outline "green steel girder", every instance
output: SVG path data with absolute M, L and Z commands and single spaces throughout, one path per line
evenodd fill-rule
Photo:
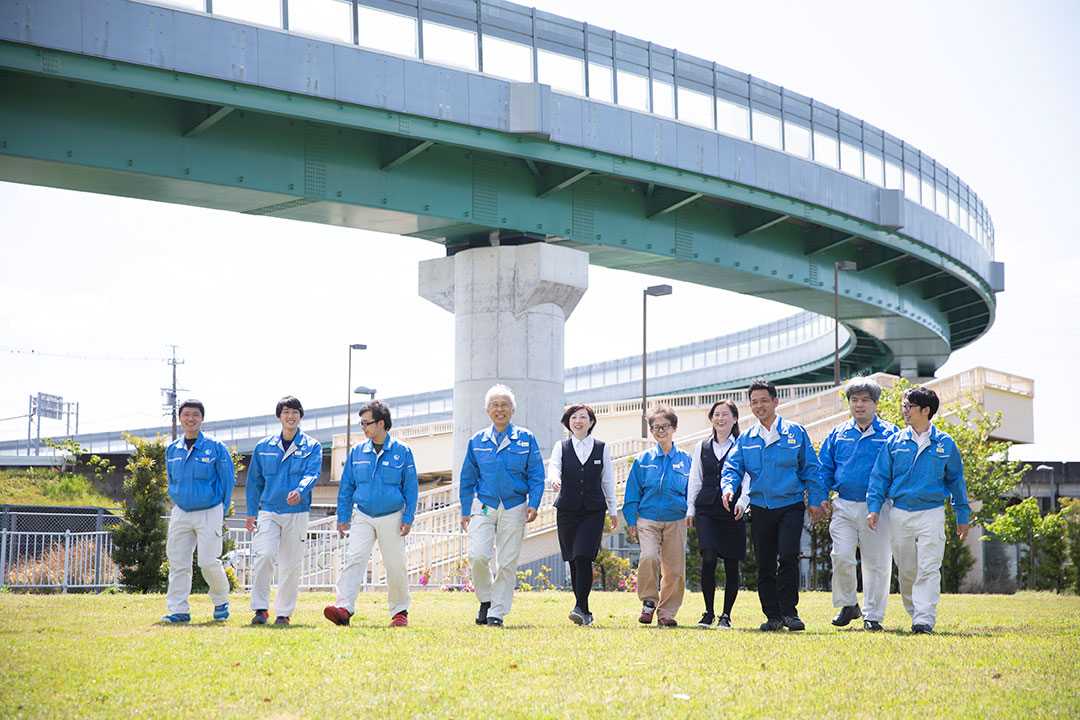
M 806 231 L 804 255 L 809 256 L 825 252 L 846 245 L 859 237 L 846 232 L 840 232 L 824 227 L 819 226 Z

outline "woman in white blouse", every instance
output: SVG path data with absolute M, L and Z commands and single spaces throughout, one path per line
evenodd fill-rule
M 701 560 L 701 584 L 706 610 L 699 622 L 700 627 L 711 628 L 715 620 L 717 628 L 731 628 L 730 614 L 737 596 L 740 582 L 739 563 L 746 556 L 746 531 L 744 514 L 749 502 L 749 476 L 745 476 L 735 496 L 736 501 L 730 511 L 724 508 L 720 486 L 721 474 L 725 460 L 739 434 L 738 409 L 734 402 L 724 399 L 713 404 L 708 415 L 713 428 L 713 434 L 701 442 L 692 454 L 693 459 L 688 484 L 687 526 L 696 526 Z M 725 575 L 724 608 L 718 620 L 714 613 L 714 600 L 716 584 L 716 570 L 718 557 L 724 558 Z
M 558 536 L 563 559 L 570 564 L 572 586 L 576 603 L 568 618 L 577 625 L 591 625 L 594 617 L 589 610 L 588 599 L 593 582 L 593 562 L 597 555 L 604 529 L 605 508 L 610 518 L 611 531 L 617 527 L 617 511 L 613 465 L 606 444 L 591 437 L 597 419 L 589 405 L 574 404 L 565 411 L 561 421 L 573 437 L 555 444 L 550 455 L 549 470 L 553 489 L 559 493 L 556 500 Z

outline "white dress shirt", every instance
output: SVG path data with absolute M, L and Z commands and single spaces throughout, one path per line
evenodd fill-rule
M 700 455 L 702 444 L 707 442 L 711 445 L 713 453 L 717 460 L 722 462 L 726 454 L 734 446 L 734 438 L 730 435 L 723 443 L 718 443 L 711 438 L 707 438 L 698 445 L 692 456 L 692 462 L 687 491 L 687 516 L 695 516 L 695 502 L 703 484 L 703 473 Z M 749 492 L 750 478 L 748 474 L 744 474 L 740 489 L 741 495 L 735 506 L 741 506 L 744 512 L 749 504 Z
M 602 471 L 601 484 L 608 510 L 608 514 L 612 516 L 617 515 L 617 506 L 615 494 L 615 478 L 613 465 L 607 444 L 605 444 L 602 455 Z M 562 453 L 563 442 L 559 441 L 553 447 L 549 461 L 549 478 L 553 486 L 561 485 Z M 580 462 L 583 466 L 592 453 L 595 445 L 594 440 L 590 434 L 582 441 L 571 435 L 571 444 Z

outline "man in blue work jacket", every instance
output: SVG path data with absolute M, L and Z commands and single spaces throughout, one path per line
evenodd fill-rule
M 742 482 L 744 474 L 750 474 L 750 492 L 751 533 L 758 569 L 758 591 L 763 612 L 768 620 L 759 627 L 763 631 L 776 631 L 786 626 L 791 631 L 802 631 L 806 627 L 797 614 L 799 578 L 799 558 L 806 496 L 809 495 L 809 511 L 812 522 L 821 519 L 829 509 L 828 499 L 820 483 L 816 454 L 804 427 L 784 420 L 775 413 L 779 403 L 775 386 L 767 380 L 758 379 L 751 382 L 748 390 L 751 409 L 758 422 L 745 433 L 741 434 L 726 460 L 722 474 L 723 504 L 730 509 L 734 487 Z
M 480 607 L 475 619 L 476 624 L 500 627 L 512 604 L 518 559 L 525 535 L 525 525 L 535 520 L 545 485 L 544 462 L 535 437 L 529 430 L 513 425 L 510 420 L 516 409 L 516 400 L 510 388 L 498 383 L 485 394 L 485 407 L 493 425 L 473 435 L 468 444 L 460 475 L 461 528 L 469 535 L 469 554 L 475 591 Z M 493 558 L 495 562 L 494 575 L 489 567 Z
M 851 418 L 833 429 L 823 443 L 819 454 L 821 483 L 827 492 L 835 491 L 830 522 L 832 573 L 832 595 L 834 607 L 841 608 L 831 624 L 842 628 L 858 617 L 864 617 L 863 628 L 870 631 L 881 631 L 889 593 L 892 566 L 887 503 L 884 507 L 876 531 L 870 530 L 864 521 L 867 514 L 866 496 L 870 475 L 880 450 L 897 428 L 876 415 L 882 388 L 868 377 L 856 377 L 849 380 L 845 388 Z M 860 609 L 857 596 L 856 547 L 860 548 L 865 609 Z
M 355 610 L 355 599 L 367 575 L 367 567 L 376 539 L 379 544 L 388 592 L 388 602 L 392 627 L 407 627 L 411 596 L 408 585 L 405 538 L 412 529 L 418 497 L 418 480 L 412 449 L 389 435 L 393 420 L 389 408 L 380 400 L 372 400 L 361 409 L 359 415 L 366 441 L 351 450 L 342 473 L 337 502 L 338 531 L 340 535 L 350 534 L 347 560 L 338 581 L 336 603 L 324 607 L 324 616 L 336 625 L 348 625 Z
M 867 495 L 867 524 L 872 530 L 880 526 L 886 500 L 892 501 L 889 520 L 892 552 L 897 564 L 901 595 L 905 608 L 912 620 L 912 633 L 931 634 L 936 621 L 936 606 L 940 596 L 940 571 L 945 549 L 945 498 L 950 496 L 957 522 L 957 535 L 963 541 L 968 535 L 970 510 L 964 478 L 962 458 L 954 440 L 930 423 L 939 408 L 939 400 L 933 390 L 916 386 L 906 391 L 901 408 L 908 427 L 891 436 L 878 456 L 871 474 Z
M 676 615 L 682 603 L 685 587 L 687 489 L 692 460 L 690 455 L 673 445 L 678 423 L 677 415 L 669 407 L 661 405 L 648 412 L 647 421 L 657 445 L 639 454 L 634 460 L 627 480 L 622 511 L 630 539 L 640 541 L 641 550 L 637 578 L 637 594 L 643 605 L 638 619 L 641 624 L 649 624 L 657 613 L 659 627 L 677 627 Z
M 198 548 L 198 563 L 209 588 L 209 595 L 214 605 L 213 618 L 224 621 L 229 615 L 228 596 L 230 585 L 221 560 L 223 541 L 222 534 L 224 512 L 230 504 L 235 480 L 235 469 L 229 451 L 224 444 L 201 433 L 205 411 L 204 406 L 199 400 L 188 399 L 178 407 L 178 421 L 184 432 L 183 436 L 166 447 L 166 466 L 169 496 L 175 504 L 170 514 L 166 550 L 169 567 L 169 579 L 166 601 L 168 612 L 162 619 L 164 623 L 185 623 L 190 621 L 189 599 L 193 568 L 193 554 Z
M 246 530 L 255 533 L 252 542 L 255 557 L 250 606 L 254 614 L 251 624 L 267 624 L 271 582 L 273 578 L 275 556 L 278 564 L 278 587 L 275 624 L 288 625 L 296 605 L 313 489 L 321 474 L 322 462 L 322 445 L 300 430 L 299 425 L 304 411 L 299 399 L 287 395 L 277 403 L 276 414 L 281 424 L 281 432 L 266 438 L 255 446 L 246 480 Z

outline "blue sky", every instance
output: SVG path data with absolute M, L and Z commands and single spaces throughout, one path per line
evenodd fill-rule
M 416 295 L 417 261 L 442 254 L 436 244 L 352 230 L 0 183 L 0 308 L 0 419 L 24 414 L 29 393 L 49 392 L 80 403 L 84 431 L 140 427 L 162 423 L 159 389 L 168 382 L 167 344 L 181 346 L 180 383 L 207 403 L 209 419 L 271 411 L 279 395 L 293 392 L 311 406 L 344 402 L 346 348 L 350 342 L 366 342 L 371 349 L 356 356 L 353 380 L 389 395 L 451 386 L 453 318 Z M 883 128 L 943 162 L 974 188 L 989 207 L 997 232 L 997 258 L 1006 265 L 1006 291 L 999 295 L 998 318 L 988 335 L 952 356 L 939 376 L 982 365 L 1036 379 L 1036 444 L 1015 454 L 1030 459 L 1078 459 L 1062 417 L 1080 408 L 1080 385 L 1073 377 L 1080 358 L 1080 242 L 1074 221 L 1080 148 L 1075 122 L 1080 115 L 1080 5 L 1066 0 L 1027 2 L 686 2 L 637 2 L 541 0 L 537 7 L 711 59 L 811 96 Z M 637 353 L 639 336 L 617 321 L 626 302 L 636 302 L 647 277 L 592 268 L 589 292 L 567 324 L 568 366 Z M 715 335 L 772 320 L 794 310 L 713 290 L 678 284 L 672 297 L 659 299 L 649 345 L 658 348 L 703 338 L 694 321 L 704 311 L 716 311 Z M 0 421 L 0 439 L 25 437 L 25 421 Z

